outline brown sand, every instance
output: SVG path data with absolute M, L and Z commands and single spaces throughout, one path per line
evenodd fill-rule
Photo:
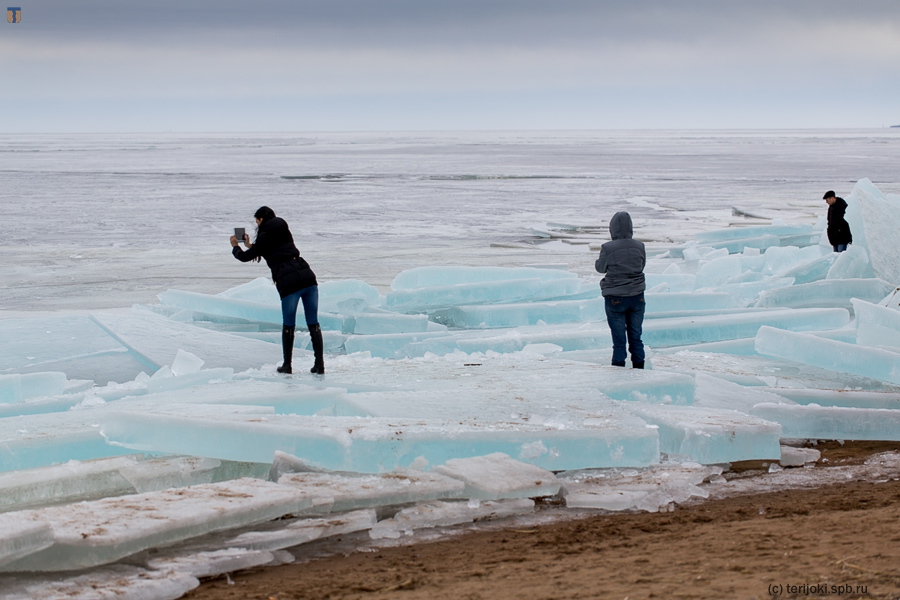
M 672 513 L 613 514 L 525 529 L 511 528 L 474 532 L 444 540 L 242 572 L 208 580 L 185 596 L 185 600 L 404 599 L 454 600 L 559 599 L 591 598 L 620 600 L 694 598 L 703 599 L 828 598 L 900 599 L 900 480 L 853 481 L 809 490 L 791 490 L 733 497 L 678 508 Z M 876 451 L 900 450 L 900 444 L 860 443 L 820 447 L 828 465 L 857 464 Z

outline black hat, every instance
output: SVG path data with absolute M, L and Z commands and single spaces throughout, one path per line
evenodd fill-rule
M 833 197 L 835 197 L 835 192 L 831 190 L 829 190 L 824 194 L 823 199 L 827 199 Z

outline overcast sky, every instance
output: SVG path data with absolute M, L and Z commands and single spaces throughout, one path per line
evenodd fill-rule
M 429 130 L 670 128 L 811 128 L 882 127 L 900 124 L 900 0 L 256 0 L 8 0 L 23 9 L 20 23 L 0 22 L 0 132 Z

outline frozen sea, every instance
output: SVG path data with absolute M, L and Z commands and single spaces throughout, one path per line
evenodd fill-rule
M 477 521 L 510 519 L 531 524 L 603 510 L 673 510 L 676 503 L 756 490 L 900 476 L 900 453 L 886 453 L 854 468 L 805 469 L 818 454 L 804 439 L 900 439 L 900 252 L 893 241 L 900 217 L 900 128 L 870 130 L 499 132 L 241 134 L 0 135 L 0 216 L 11 257 L 0 266 L 0 327 L 7 339 L 0 356 L 0 522 L 0 599 L 129 597 L 138 600 L 175 600 L 204 578 L 246 568 L 447 535 Z M 234 227 L 252 228 L 252 214 L 264 204 L 290 223 L 296 242 L 321 282 L 327 375 L 277 377 L 279 317 L 265 266 L 233 260 L 228 239 Z M 610 216 L 627 209 L 648 251 L 648 370 L 613 369 L 593 264 Z M 848 198 L 857 243 L 838 259 L 821 240 L 827 189 Z M 771 472 L 757 478 L 727 479 L 729 461 L 765 459 Z M 564 509 L 535 511 L 534 497 L 564 497 Z M 299 344 L 294 356 L 298 372 L 310 353 Z
M 323 281 L 359 278 L 382 290 L 402 270 L 420 266 L 447 264 L 512 266 L 537 262 L 566 262 L 575 273 L 593 275 L 588 248 L 550 244 L 524 250 L 499 249 L 490 245 L 535 240 L 528 230 L 552 222 L 605 225 L 614 211 L 629 210 L 643 239 L 664 243 L 685 241 L 698 231 L 728 226 L 734 207 L 781 210 L 789 217 L 814 222 L 826 212 L 822 194 L 830 188 L 845 196 L 859 178 L 869 178 L 885 193 L 900 193 L 900 128 L 870 130 L 391 133 L 50 135 L 0 135 L 0 222 L 14 258 L 1 265 L 0 311 L 115 308 L 154 300 L 157 293 L 171 287 L 215 293 L 264 273 L 233 261 L 227 239 L 235 225 L 252 229 L 252 215 L 260 205 L 269 205 L 289 222 L 301 251 Z

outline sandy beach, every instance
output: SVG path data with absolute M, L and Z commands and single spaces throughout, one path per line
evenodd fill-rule
M 900 477 L 877 481 L 853 479 L 812 489 L 793 489 L 732 496 L 679 506 L 667 513 L 606 514 L 530 528 L 501 527 L 457 535 L 438 541 L 348 554 L 237 573 L 204 581 L 200 587 L 183 597 L 187 600 L 417 599 L 565 599 L 588 598 L 620 599 L 679 598 L 713 599 L 814 598 L 900 599 Z M 819 445 L 823 457 L 814 468 L 824 469 L 861 464 L 876 453 L 900 450 L 900 443 L 836 442 Z M 754 477 L 759 464 L 734 465 L 732 477 Z

